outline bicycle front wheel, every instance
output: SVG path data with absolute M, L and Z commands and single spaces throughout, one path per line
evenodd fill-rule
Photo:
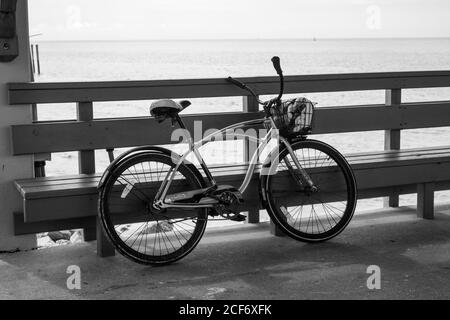
M 162 183 L 170 170 L 177 166 L 169 155 L 157 153 L 143 153 L 134 155 L 120 163 L 112 171 L 99 195 L 99 216 L 105 230 L 113 244 L 120 253 L 134 261 L 143 264 L 162 265 L 174 262 L 184 257 L 193 250 L 200 240 L 204 232 L 207 222 L 207 209 L 198 208 L 186 209 L 168 209 L 160 212 L 153 207 L 153 201 Z M 184 164 L 181 164 L 172 181 L 168 194 L 199 189 L 203 188 L 202 183 L 192 169 Z
M 340 234 L 350 222 L 355 210 L 357 198 L 357 188 L 353 172 L 347 161 L 337 150 L 322 142 L 314 140 L 304 140 L 292 144 L 292 148 L 299 163 L 309 176 L 317 190 L 312 190 L 306 186 L 306 183 L 299 183 L 297 177 L 302 176 L 287 148 L 281 149 L 278 158 L 270 164 L 269 173 L 261 178 L 261 192 L 264 204 L 273 222 L 291 237 L 297 240 L 307 242 L 317 242 L 326 241 Z

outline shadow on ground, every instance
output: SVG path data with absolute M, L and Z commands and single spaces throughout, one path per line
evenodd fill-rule
M 217 230 L 209 230 L 199 246 L 187 257 L 174 265 L 156 268 L 138 265 L 120 256 L 104 259 L 95 256 L 95 243 L 52 248 L 31 252 L 4 255 L 0 255 L 0 299 L 220 299 L 450 299 L 450 215 L 447 207 L 440 207 L 435 220 L 429 221 L 416 218 L 414 210 L 410 208 L 393 209 L 357 215 L 344 233 L 327 243 L 312 245 L 300 243 L 286 237 L 278 238 L 270 235 L 268 224 L 248 225 Z M 67 266 L 78 265 L 82 273 L 82 289 L 71 291 L 67 289 Z M 375 264 L 381 268 L 381 290 L 368 290 L 367 285 L 367 267 Z

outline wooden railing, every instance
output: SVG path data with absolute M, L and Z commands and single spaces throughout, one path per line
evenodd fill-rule
M 243 112 L 225 112 L 183 116 L 189 129 L 193 129 L 194 121 L 203 121 L 203 131 L 212 128 L 220 128 L 233 123 L 261 117 L 256 101 L 244 91 L 228 83 L 223 79 L 202 79 L 192 80 L 56 83 L 13 83 L 8 85 L 10 105 L 29 104 L 54 104 L 72 102 L 77 103 L 77 121 L 40 122 L 12 126 L 13 150 L 14 155 L 80 151 L 79 164 L 80 173 L 93 173 L 95 169 L 95 161 L 94 150 L 157 144 L 170 144 L 171 130 L 162 128 L 151 117 L 110 119 L 93 119 L 93 110 L 96 102 L 107 101 L 150 100 L 165 98 L 197 98 L 243 96 Z M 385 150 L 400 149 L 400 131 L 406 129 L 450 126 L 450 101 L 406 103 L 402 103 L 402 89 L 419 88 L 450 87 L 450 71 L 432 71 L 430 72 L 405 72 L 292 76 L 286 77 L 285 93 L 299 93 L 373 90 L 386 90 L 386 103 L 382 105 L 344 106 L 318 108 L 314 122 L 314 133 L 318 134 L 381 130 L 386 130 Z M 277 93 L 279 85 L 277 77 L 241 78 L 260 95 L 268 95 Z M 398 197 L 392 196 L 389 201 L 391 206 L 398 206 Z
M 14 83 L 9 85 L 9 101 L 10 105 L 21 104 L 31 104 L 76 102 L 78 107 L 78 121 L 54 122 L 13 126 L 13 137 L 22 135 L 23 139 L 14 139 L 13 152 L 18 155 L 22 154 L 55 152 L 130 146 L 134 145 L 170 143 L 170 132 L 162 135 L 160 128 L 154 125 L 154 120 L 149 118 L 113 119 L 92 121 L 92 113 L 93 103 L 103 101 L 148 100 L 163 98 L 186 98 L 244 96 L 244 113 L 216 113 L 184 116 L 189 126 L 196 120 L 203 121 L 205 130 L 209 128 L 220 128 L 232 122 L 259 117 L 257 104 L 246 92 L 229 84 L 223 79 L 196 80 L 143 81 L 113 82 L 56 83 Z M 386 105 L 349 106 L 318 108 L 314 129 L 315 134 L 379 130 L 396 130 L 443 126 L 449 125 L 448 120 L 450 102 L 425 102 L 401 104 L 401 89 L 412 88 L 450 87 L 450 71 L 438 72 L 414 72 L 326 75 L 298 76 L 286 77 L 286 93 L 321 92 L 371 90 L 386 89 Z M 278 79 L 271 77 L 243 79 L 260 95 L 275 94 L 278 89 Z

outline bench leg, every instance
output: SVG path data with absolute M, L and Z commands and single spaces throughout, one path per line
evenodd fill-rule
M 399 196 L 397 195 L 393 195 L 386 198 L 384 198 L 384 208 L 398 208 L 399 206 Z
M 286 236 L 284 232 L 271 221 L 270 222 L 270 233 L 275 236 L 278 237 L 284 237 Z
M 97 218 L 97 224 L 96 228 L 97 232 L 97 256 L 102 257 L 110 257 L 115 256 L 115 249 L 113 245 L 111 243 L 107 235 L 105 234 L 100 221 L 99 222 Z
M 424 219 L 434 219 L 434 183 L 426 183 L 424 184 L 418 184 L 417 212 L 418 216 Z
M 260 213 L 258 209 L 250 209 L 247 213 L 247 223 L 252 224 L 256 224 L 260 223 Z
M 87 228 L 83 229 L 83 234 L 85 243 L 86 242 L 91 242 L 96 240 L 97 238 L 97 231 L 96 227 L 91 227 L 93 228 Z

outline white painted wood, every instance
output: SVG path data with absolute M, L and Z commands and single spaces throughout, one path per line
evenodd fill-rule
M 21 156 L 13 156 L 11 150 L 11 125 L 18 124 L 32 123 L 32 111 L 30 105 L 21 105 L 13 107 L 8 104 L 8 92 L 5 85 L 10 82 L 26 82 L 31 80 L 28 26 L 28 9 L 26 0 L 18 0 L 16 16 L 17 20 L 16 24 L 19 43 L 19 57 L 13 61 L 8 63 L 0 63 L 0 174 L 0 251 L 11 251 L 19 249 L 30 249 L 36 246 L 36 238 L 34 235 L 30 236 L 14 236 L 14 232 L 13 211 L 23 211 L 23 204 L 20 195 L 14 187 L 14 180 L 22 178 L 33 178 L 33 157 L 29 155 Z

